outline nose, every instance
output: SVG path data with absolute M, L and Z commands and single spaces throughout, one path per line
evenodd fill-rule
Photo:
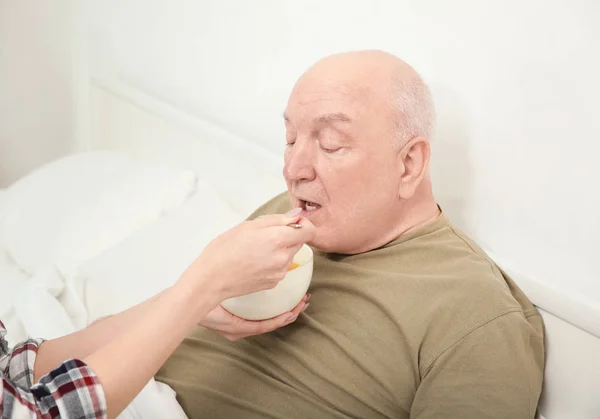
M 285 179 L 290 182 L 307 181 L 311 181 L 315 179 L 314 161 L 315 157 L 314 152 L 309 141 L 303 141 L 297 140 L 291 147 L 286 150 L 284 161 L 285 161 L 283 173 Z

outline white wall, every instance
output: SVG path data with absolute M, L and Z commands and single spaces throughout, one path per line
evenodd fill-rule
M 76 0 L 54 0 L 50 2 L 31 0 L 0 0 L 0 187 L 6 186 L 14 180 L 40 165 L 79 147 L 86 134 L 86 98 L 87 80 L 85 71 L 86 63 L 83 53 L 85 40 L 82 15 L 83 2 Z
M 96 78 L 126 82 L 180 108 L 184 111 L 216 123 L 279 154 L 283 147 L 282 113 L 289 92 L 297 76 L 316 59 L 336 51 L 376 47 L 397 54 L 417 68 L 432 87 L 440 116 L 435 148 L 434 176 L 439 199 L 456 223 L 523 273 L 575 294 L 600 311 L 600 283 L 595 261 L 600 247 L 599 186 L 600 119 L 596 115 L 600 106 L 600 64 L 598 55 L 600 3 L 595 0 L 455 0 L 306 1 L 161 0 L 104 0 L 90 3 L 92 69 Z

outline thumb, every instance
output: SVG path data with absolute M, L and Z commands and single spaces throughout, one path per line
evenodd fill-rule
M 253 221 L 260 227 L 285 226 L 289 224 L 298 222 L 301 218 L 300 214 L 302 210 L 301 208 L 296 208 L 289 211 L 285 214 L 274 214 L 262 216 Z

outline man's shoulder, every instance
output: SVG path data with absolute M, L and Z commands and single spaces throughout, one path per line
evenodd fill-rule
M 508 322 L 516 329 L 526 328 L 535 334 L 541 334 L 539 315 L 531 302 L 512 279 L 495 263 L 477 243 L 460 230 L 449 224 L 435 234 L 423 239 L 421 243 L 415 243 L 414 248 L 402 259 L 402 266 L 410 268 L 416 288 L 420 291 L 420 311 L 426 331 L 422 343 L 423 360 L 425 364 L 433 359 L 448 347 L 458 342 L 464 337 L 485 326 L 485 330 L 493 330 L 498 326 L 494 319 L 505 318 L 503 325 Z M 405 260 L 412 255 L 412 261 Z
M 263 215 L 274 214 L 279 214 L 287 212 L 291 209 L 291 205 L 288 192 L 286 191 L 276 196 L 262 205 L 250 215 L 247 219 L 252 220 L 258 217 Z
M 442 290 L 449 293 L 440 292 L 445 300 L 455 305 L 455 309 L 463 307 L 465 311 L 491 318 L 517 309 L 525 312 L 532 307 L 531 303 L 526 299 L 513 281 L 486 253 L 477 243 L 464 233 L 449 223 L 436 239 L 431 240 L 430 247 L 427 251 L 430 263 L 420 268 L 430 274 L 433 282 Z

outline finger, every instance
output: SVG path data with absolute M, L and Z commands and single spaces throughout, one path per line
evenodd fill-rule
M 221 331 L 219 330 L 215 330 L 215 331 L 217 334 L 222 336 L 228 340 L 233 342 L 246 337 L 250 335 L 248 335 L 234 334 L 226 332 Z
M 288 318 L 294 315 L 298 316 L 303 312 L 304 312 L 309 305 L 310 294 L 306 294 L 300 302 L 290 311 L 290 316 L 289 314 Z
M 231 327 L 231 330 L 225 332 L 238 336 L 243 335 L 244 337 L 267 333 L 275 330 L 291 323 L 295 321 L 300 313 L 304 310 L 307 304 L 303 299 L 292 311 L 284 313 L 274 318 L 260 321 L 250 321 L 241 319 L 241 322 L 236 325 Z
M 300 213 L 301 209 L 297 208 L 285 214 L 271 214 L 260 217 L 250 222 L 253 225 L 259 228 L 271 227 L 278 226 L 287 226 L 287 224 L 296 223 L 301 219 Z
M 304 311 L 309 304 L 308 301 L 311 295 L 307 294 L 303 298 L 291 311 L 282 314 L 272 319 L 274 324 L 280 324 L 272 330 L 279 328 L 292 323 L 297 320 L 298 316 Z
M 228 328 L 227 332 L 237 335 L 241 335 L 248 336 L 266 333 L 275 330 L 285 324 L 284 320 L 291 315 L 287 312 L 283 320 L 284 315 L 270 319 L 259 321 L 253 321 L 242 319 L 240 321 Z
M 299 247 L 308 242 L 313 240 L 316 232 L 316 228 L 309 220 L 302 218 L 299 222 L 303 227 L 298 229 L 285 226 L 272 227 L 277 229 L 275 234 L 279 237 L 281 245 L 284 247 Z
M 248 336 L 242 335 L 238 335 L 225 333 L 217 332 L 219 334 L 224 337 L 228 340 L 233 342 L 234 341 L 241 339 Z
M 284 313 L 272 319 L 256 322 L 249 322 L 255 324 L 250 327 L 254 330 L 241 332 L 240 330 L 236 330 L 235 332 L 217 331 L 217 333 L 232 341 L 255 335 L 266 333 L 273 331 L 290 324 L 297 320 L 298 316 L 308 308 L 309 304 L 308 302 L 311 297 L 311 294 L 306 294 L 300 302 L 289 312 Z
M 304 243 L 312 241 L 314 239 L 316 232 L 316 227 L 311 221 L 306 218 L 301 218 L 298 223 L 303 227 L 299 229 L 294 229 L 299 237 L 299 242 Z

